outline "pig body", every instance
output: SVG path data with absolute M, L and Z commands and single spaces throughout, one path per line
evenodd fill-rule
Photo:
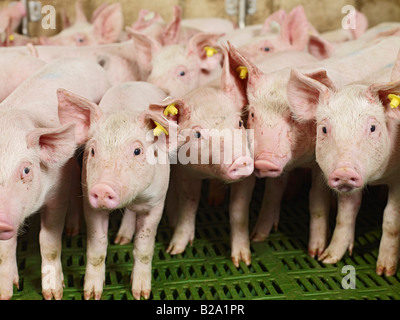
M 267 75 L 248 61 L 242 59 L 243 63 L 249 70 L 249 78 L 247 82 L 247 92 L 249 101 L 248 114 L 248 128 L 255 130 L 254 152 L 255 160 L 255 176 L 275 178 L 266 180 L 266 190 L 276 190 L 268 196 L 266 192 L 261 211 L 252 235 L 254 241 L 264 240 L 268 235 L 272 226 L 277 224 L 279 213 L 279 204 L 286 181 L 284 173 L 289 172 L 295 168 L 309 166 L 313 167 L 313 185 L 310 191 L 310 210 L 311 216 L 309 250 L 310 256 L 321 255 L 326 245 L 328 230 L 327 216 L 329 208 L 329 196 L 315 164 L 315 124 L 311 121 L 298 121 L 294 102 L 289 102 L 290 93 L 297 89 L 287 90 L 291 72 L 289 67 Z M 385 39 L 375 46 L 363 50 L 356 56 L 350 56 L 342 59 L 332 58 L 313 64 L 296 68 L 309 73 L 312 78 L 319 79 L 326 71 L 330 76 L 331 81 L 338 87 L 362 79 L 379 70 L 395 59 L 394 48 L 398 47 L 399 38 Z M 372 59 L 375 64 L 369 64 Z M 270 139 L 263 139 L 266 135 Z M 306 102 L 301 102 L 306 106 Z
M 218 179 L 231 184 L 231 192 L 230 207 L 232 260 L 237 267 L 241 260 L 248 264 L 251 260 L 248 231 L 248 213 L 252 190 L 254 186 L 254 179 L 251 175 L 252 171 L 252 159 L 246 153 L 239 156 L 235 154 L 230 167 L 219 163 L 212 164 L 212 159 L 209 165 L 190 162 L 179 162 L 171 168 L 171 190 L 167 198 L 166 208 L 171 224 L 175 226 L 174 234 L 167 251 L 173 254 L 181 253 L 189 242 L 194 240 L 194 222 L 200 195 L 201 181 L 205 179 Z M 235 91 L 236 86 L 228 80 L 236 71 L 237 65 L 226 52 L 223 70 L 220 83 L 216 81 L 190 92 L 178 103 L 190 107 L 190 120 L 178 121 L 179 126 L 188 129 L 193 127 L 200 132 L 201 152 L 206 152 L 208 143 L 212 137 L 207 130 L 228 130 L 239 129 L 236 134 L 245 129 L 239 113 L 235 113 L 231 110 L 239 110 L 247 103 L 242 90 Z M 301 62 L 314 62 L 318 60 L 306 53 L 298 52 L 280 52 L 269 56 L 265 61 L 266 69 L 274 70 L 279 68 L 279 64 L 285 62 L 295 65 Z M 209 151 L 210 157 L 229 151 L 214 146 Z M 239 144 L 243 137 L 234 135 L 231 141 L 233 145 Z M 178 216 L 173 216 L 174 209 L 171 207 L 178 203 Z M 237 175 L 236 180 L 233 173 L 240 168 L 244 173 Z M 187 146 L 178 150 L 181 155 Z M 222 106 L 214 109 L 215 105 Z
M 148 299 L 151 289 L 151 264 L 157 227 L 162 215 L 169 179 L 169 163 L 167 157 L 164 163 L 151 164 L 148 158 L 150 149 L 153 142 L 147 139 L 152 123 L 147 123 L 143 115 L 150 103 L 165 99 L 165 93 L 155 86 L 144 82 L 128 82 L 113 87 L 106 93 L 98 106 L 91 102 L 91 112 L 95 114 L 91 122 L 84 154 L 82 176 L 84 199 L 84 212 L 88 235 L 87 260 L 84 287 L 84 299 L 99 299 L 102 293 L 105 276 L 105 259 L 107 251 L 107 226 L 110 212 L 118 208 L 125 208 L 125 213 L 131 224 L 131 228 L 136 231 L 133 254 L 134 262 L 132 273 L 132 293 L 137 300 L 142 296 Z M 68 102 L 65 106 L 65 113 L 67 118 L 76 113 L 68 110 L 70 103 L 79 109 L 81 98 L 69 93 L 62 93 Z
M 386 184 L 389 188 L 388 201 L 384 211 L 382 236 L 376 270 L 379 275 L 384 274 L 390 276 L 395 274 L 399 257 L 400 240 L 399 235 L 400 225 L 398 197 L 400 168 L 398 164 L 398 151 L 400 146 L 399 135 L 399 117 L 398 110 L 391 107 L 389 94 L 398 95 L 400 91 L 400 55 L 393 69 L 386 67 L 376 74 L 360 82 L 337 88 L 327 83 L 323 84 L 316 82 L 317 86 L 309 91 L 309 95 L 320 96 L 321 102 L 311 105 L 303 117 L 316 119 L 316 159 L 330 188 L 336 191 L 338 195 L 338 213 L 336 225 L 331 242 L 324 252 L 320 259 L 327 263 L 335 263 L 341 259 L 347 249 L 352 253 L 356 217 L 360 206 L 363 188 L 368 184 L 373 185 Z
M 17 53 L 29 55 L 33 55 L 46 62 L 50 62 L 60 58 L 76 58 L 87 59 L 96 62 L 106 70 L 113 84 L 118 84 L 124 82 L 142 80 L 148 76 L 148 71 L 141 67 L 136 54 L 137 49 L 133 40 L 129 40 L 121 43 L 78 47 L 58 46 L 26 46 L 14 48 L 3 48 L 0 53 Z
M 0 68 L 2 71 L 0 75 L 0 102 L 2 101 L 26 79 L 31 75 L 37 70 L 46 64 L 45 62 L 39 59 L 34 57 L 11 53 L 2 53 L 0 56 Z M 9 76 L 12 74 L 12 77 Z
M 98 65 L 85 63 L 78 60 L 60 60 L 55 63 L 46 65 L 25 81 L 0 104 L 2 137 L 9 143 L 2 144 L 2 170 L 1 174 L 2 186 L 0 192 L 1 201 L 0 216 L 0 255 L 2 262 L 0 269 L 0 298 L 5 299 L 11 298 L 13 291 L 13 283 L 18 285 L 18 274 L 16 258 L 17 231 L 27 217 L 40 209 L 42 222 L 39 238 L 42 257 L 42 291 L 45 299 L 62 299 L 63 277 L 60 257 L 61 253 L 61 239 L 63 224 L 68 203 L 68 195 L 70 190 L 71 160 L 76 149 L 75 129 L 73 125 L 60 126 L 57 109 L 58 103 L 56 91 L 59 86 L 75 90 L 96 101 L 100 100 L 101 96 L 110 86 L 107 76 Z

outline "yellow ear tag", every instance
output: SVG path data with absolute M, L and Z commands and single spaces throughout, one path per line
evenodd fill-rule
M 153 131 L 154 136 L 159 136 L 164 132 L 167 136 L 168 134 L 168 133 L 164 127 L 160 124 L 158 122 L 154 121 L 155 125 L 156 123 L 156 127 Z
M 14 35 L 10 35 L 9 38 L 10 41 L 14 41 L 15 38 Z
M 215 49 L 215 48 L 207 46 L 204 49 L 206 52 L 207 57 L 211 57 L 215 54 L 219 52 Z
M 178 113 L 178 109 L 176 108 L 174 103 L 169 105 L 165 108 L 164 113 L 164 115 L 167 116 L 170 114 L 173 115 L 177 115 Z
M 248 69 L 244 66 L 240 66 L 236 68 L 236 71 L 239 75 L 240 79 L 244 80 L 245 79 L 247 78 L 248 74 Z
M 388 97 L 390 100 L 390 104 L 391 108 L 397 108 L 400 104 L 400 97 L 396 95 L 392 94 L 389 94 Z

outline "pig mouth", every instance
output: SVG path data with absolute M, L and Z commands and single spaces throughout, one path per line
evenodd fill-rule
M 279 163 L 270 159 L 270 156 L 269 159 L 268 159 L 264 157 L 258 157 L 255 162 L 255 168 L 254 172 L 257 178 L 262 178 L 269 177 L 273 178 L 278 177 L 283 173 L 283 166 Z
M 15 229 L 10 225 L 4 222 L 0 222 L 0 240 L 8 240 L 12 238 L 15 234 Z

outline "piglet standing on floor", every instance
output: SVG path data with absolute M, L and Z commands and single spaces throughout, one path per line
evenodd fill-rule
M 173 125 L 160 126 L 161 118 L 165 117 L 163 107 L 158 111 L 148 110 L 149 103 L 161 101 L 165 98 L 165 93 L 154 85 L 143 82 L 129 82 L 112 87 L 104 96 L 99 105 L 67 91 L 59 90 L 58 94 L 63 103 L 60 104 L 60 118 L 63 123 L 75 122 L 79 126 L 82 140 L 87 141 L 84 153 L 82 177 L 84 200 L 84 214 L 87 227 L 87 261 L 84 286 L 84 299 L 100 299 L 105 279 L 105 260 L 108 242 L 107 232 L 110 211 L 123 207 L 135 233 L 134 247 L 133 251 L 134 263 L 132 271 L 132 292 L 135 299 L 149 298 L 151 290 L 151 271 L 156 231 L 162 214 L 169 181 L 170 167 L 165 145 L 154 150 L 154 135 L 158 136 L 158 142 L 169 142 L 168 131 Z M 84 113 L 90 113 L 90 122 L 80 122 Z
M 97 64 L 74 59 L 61 59 L 40 69 L 25 81 L 0 104 L 0 129 L 3 142 L 0 147 L 1 166 L 0 175 L 1 184 L 0 191 L 0 299 L 10 299 L 13 294 L 13 283 L 18 286 L 18 273 L 16 257 L 17 233 L 27 217 L 41 209 L 41 227 L 39 239 L 42 261 L 42 292 L 45 299 L 61 299 L 63 294 L 63 276 L 61 262 L 61 241 L 65 215 L 68 207 L 72 159 L 78 143 L 75 136 L 76 129 L 73 124 L 61 125 L 58 116 L 57 88 L 62 87 L 75 91 L 95 101 L 99 101 L 104 93 L 110 86 L 108 78 L 103 69 Z
M 328 75 L 320 79 L 314 79 L 297 71 L 292 71 L 292 80 L 294 91 L 292 101 L 297 103 L 300 117 L 305 120 L 316 120 L 316 159 L 330 188 L 337 192 L 339 209 L 335 228 L 331 242 L 320 257 L 323 262 L 332 263 L 339 261 L 347 250 L 351 253 L 353 248 L 356 218 L 361 202 L 363 188 L 368 184 L 373 185 L 386 184 L 389 188 L 388 200 L 383 215 L 383 230 L 376 270 L 379 275 L 383 274 L 390 276 L 395 274 L 399 258 L 400 236 L 400 188 L 399 183 L 400 169 L 398 156 L 400 145 L 399 135 L 400 73 L 400 54 L 391 74 L 391 80 L 386 68 L 380 73 L 361 82 L 348 85 L 337 89 L 330 80 Z M 306 99 L 307 103 L 306 109 L 304 103 Z

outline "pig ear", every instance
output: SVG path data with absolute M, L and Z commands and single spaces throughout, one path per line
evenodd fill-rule
M 356 11 L 355 22 L 356 20 L 356 28 L 354 29 L 350 29 L 351 32 L 353 36 L 353 39 L 358 39 L 361 35 L 365 33 L 365 32 L 368 28 L 368 19 L 365 15 L 358 11 Z
M 163 33 L 162 40 L 163 38 L 163 45 L 177 44 L 179 41 L 179 37 L 181 29 L 182 9 L 180 6 L 176 5 L 173 8 L 173 19 L 167 25 Z
M 283 23 L 280 36 L 286 42 L 290 43 L 295 50 L 301 51 L 305 49 L 307 45 L 309 37 L 309 23 L 307 19 L 306 15 L 302 6 L 296 6 L 289 14 Z
M 388 96 L 391 94 L 398 96 L 400 95 L 400 79 L 395 80 L 397 81 L 393 81 L 386 83 L 378 84 L 374 84 L 368 87 L 366 92 L 367 98 L 371 101 L 375 101 L 378 99 L 382 104 L 387 115 L 391 118 L 395 119 L 400 120 L 400 114 L 399 107 L 393 108 L 390 106 L 391 100 Z
M 83 9 L 82 0 L 77 0 L 75 3 L 75 23 L 80 22 L 88 22 L 88 21 Z
M 71 26 L 72 24 L 67 14 L 66 13 L 66 12 L 65 8 L 61 8 L 61 13 L 60 11 L 62 23 L 62 28 L 65 29 Z
M 61 125 L 72 122 L 76 124 L 75 135 L 77 144 L 83 144 L 87 141 L 88 137 L 88 132 L 90 128 L 91 123 L 97 121 L 102 115 L 101 111 L 97 104 L 85 98 L 70 92 L 64 89 L 57 89 L 58 105 L 58 114 Z
M 160 22 L 164 21 L 162 17 L 157 12 L 146 10 L 148 9 L 140 9 L 138 19 L 132 24 L 131 28 L 134 30 L 139 31 L 147 28 L 154 23 Z
M 400 50 L 399 50 L 394 66 L 392 70 L 391 76 L 391 80 L 394 81 L 399 80 L 400 78 Z
M 95 35 L 100 39 L 101 43 L 112 43 L 117 41 L 123 29 L 124 24 L 123 19 L 123 15 L 122 11 L 121 4 L 117 3 L 113 3 L 106 8 L 102 10 L 93 22 Z
M 38 128 L 28 133 L 26 139 L 28 148 L 33 148 L 40 147 L 40 157 L 41 161 L 50 164 L 55 164 L 61 162 L 65 162 L 73 156 L 77 146 L 75 139 L 75 124 L 71 123 L 57 128 Z
M 218 65 L 220 65 L 222 61 L 222 57 L 221 50 L 218 44 L 218 39 L 222 36 L 221 34 L 205 33 L 196 33 L 189 41 L 187 47 L 187 55 L 190 56 L 194 55 L 198 57 L 200 61 L 200 66 L 202 70 L 210 71 L 216 69 Z M 211 55 L 207 55 L 207 49 L 211 50 L 215 49 L 215 52 L 212 52 Z
M 299 120 L 309 121 L 314 119 L 317 107 L 320 101 L 329 97 L 330 90 L 334 90 L 335 88 L 333 84 L 327 75 L 325 70 L 318 71 L 308 74 L 303 74 L 294 69 L 291 72 L 287 88 L 287 95 L 292 113 Z
M 246 83 L 241 80 L 238 75 L 237 66 L 241 64 L 231 57 L 238 53 L 237 51 L 233 52 L 229 49 L 223 46 L 221 46 L 224 55 L 220 86 L 221 90 L 233 101 L 237 107 L 237 111 L 241 112 L 247 104 Z M 230 44 L 232 48 L 233 47 L 228 41 L 228 47 Z
M 134 45 L 136 50 L 135 54 L 137 57 L 139 64 L 150 65 L 152 60 L 153 56 L 161 50 L 162 46 L 158 41 L 146 35 L 136 31 L 129 27 L 126 27 L 126 31 L 127 31 L 131 39 L 133 39 Z
M 333 45 L 321 37 L 317 35 L 310 35 L 309 37 L 308 48 L 308 52 L 312 55 L 321 60 L 329 58 L 334 50 L 334 49 Z
M 164 127 L 168 127 L 170 121 L 176 122 L 179 126 L 186 122 L 190 120 L 191 112 L 189 107 L 183 99 L 168 97 L 161 102 L 157 103 L 150 104 L 148 109 L 142 113 L 141 119 L 146 125 L 150 125 L 151 127 L 155 127 L 154 122 L 155 121 L 159 123 Z M 173 111 L 177 111 L 176 115 L 169 112 L 169 110 Z M 176 107 L 176 110 L 172 109 Z
M 282 9 L 275 12 L 265 19 L 263 26 L 260 32 L 260 35 L 266 35 L 270 33 L 279 33 L 280 30 L 283 23 L 287 16 L 286 11 Z
M 108 4 L 107 3 L 103 3 L 103 4 L 96 8 L 93 13 L 90 20 L 90 23 L 93 24 L 96 19 L 104 9 L 108 7 Z
M 235 79 L 236 83 L 241 86 L 244 92 L 247 95 L 255 90 L 262 82 L 267 80 L 267 76 L 251 61 L 243 55 L 228 41 L 229 59 L 229 67 L 231 76 Z M 242 79 L 240 76 L 240 68 L 244 67 L 245 69 L 244 77 Z M 227 61 L 224 58 L 224 66 L 226 66 L 226 70 L 228 69 L 226 65 Z

